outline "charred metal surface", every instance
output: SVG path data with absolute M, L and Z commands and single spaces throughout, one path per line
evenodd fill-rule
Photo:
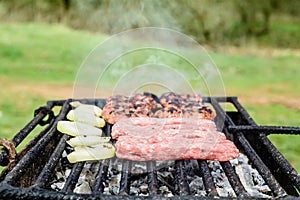
M 150 195 L 152 196 L 156 194 L 157 194 L 158 188 L 157 189 L 158 184 L 157 179 L 157 172 L 155 168 L 156 167 L 156 163 L 154 161 L 150 161 L 146 163 L 147 171 L 148 171 L 147 178 L 149 188 L 148 189 Z
M 130 190 L 130 184 L 131 168 L 132 162 L 127 160 L 123 160 L 122 167 L 121 177 L 119 193 L 121 195 L 128 195 Z
M 0 178 L 0 199 L 115 199 L 185 199 L 220 198 L 211 171 L 206 161 L 195 161 L 195 166 L 189 165 L 189 161 L 176 161 L 167 178 L 161 173 L 169 168 L 156 169 L 156 162 L 146 162 L 147 172 L 141 175 L 148 184 L 149 197 L 131 196 L 134 191 L 129 189 L 137 177 L 131 170 L 133 161 L 121 160 L 122 166 L 119 182 L 119 195 L 106 195 L 110 173 L 110 162 L 116 158 L 99 161 L 99 166 L 95 175 L 95 180 L 91 194 L 81 194 L 73 192 L 85 166 L 85 162 L 75 163 L 73 167 L 69 166 L 70 174 L 67 178 L 62 189 L 58 191 L 50 190 L 49 184 L 55 174 L 55 168 L 65 149 L 65 143 L 67 136 L 61 134 L 56 131 L 57 122 L 64 119 L 70 108 L 69 101 L 78 101 L 82 103 L 91 104 L 103 108 L 106 103 L 104 99 L 67 99 L 69 100 L 48 101 L 46 106 L 40 107 L 35 112 L 34 118 L 18 133 L 11 139 L 16 146 L 38 125 L 44 126 L 48 124 L 27 146 L 16 155 L 15 162 L 9 164 L 7 168 L 2 171 Z M 226 134 L 227 138 L 233 140 L 241 152 L 243 152 L 271 190 L 270 195 L 275 198 L 293 199 L 299 196 L 296 190 L 300 191 L 300 177 L 295 170 L 269 140 L 266 135 L 273 134 L 291 134 L 296 135 L 300 134 L 300 128 L 280 126 L 257 126 L 251 117 L 239 103 L 236 97 L 204 97 L 202 102 L 211 103 L 217 113 L 215 121 L 218 129 Z M 247 193 L 234 168 L 230 162 L 219 162 L 237 198 L 255 198 Z M 203 181 L 203 191 L 205 186 L 206 197 L 190 196 L 191 190 L 195 187 L 189 186 L 191 170 Z M 237 110 L 225 112 L 220 105 L 223 102 L 232 104 Z M 164 197 L 160 190 L 160 186 L 166 186 L 175 197 Z M 0 164 L 9 158 L 6 151 L 0 150 Z M 103 128 L 104 136 L 110 136 L 112 125 L 108 124 Z M 56 106 L 61 107 L 60 113 L 55 117 L 52 110 Z
M 176 180 L 175 191 L 176 191 L 180 194 L 178 195 L 186 195 L 190 194 L 190 190 L 189 185 L 186 178 L 187 176 L 187 175 L 185 171 L 184 161 L 180 160 L 176 160 L 175 163 L 175 169 L 176 167 L 175 176 L 175 182 Z
M 107 175 L 109 166 L 109 160 L 105 160 L 101 162 L 100 161 L 98 171 L 96 176 L 96 180 L 94 185 L 93 192 L 98 192 L 98 191 L 102 193 L 103 193 L 104 189 L 105 180 L 107 179 Z
M 50 181 L 53 176 L 54 169 L 59 161 L 60 156 L 65 148 L 66 144 L 66 139 L 67 141 L 68 137 L 67 135 L 64 135 L 60 140 L 54 151 L 50 157 L 47 163 L 40 174 L 35 183 L 33 186 L 34 187 L 39 187 L 43 188 L 47 187 Z
M 65 184 L 64 185 L 63 189 L 60 191 L 65 192 L 72 192 L 74 189 L 80 175 L 82 170 L 83 170 L 83 169 L 85 162 L 81 162 L 74 164 L 74 165 L 69 176 L 68 177 Z
M 8 153 L 7 154 L 9 163 L 14 162 L 15 160 L 16 155 L 16 151 L 15 146 L 13 142 L 9 140 L 4 138 L 0 138 L 0 146 L 3 146 Z
M 35 116 L 24 128 L 22 128 L 11 140 L 14 144 L 16 148 L 24 139 L 39 123 L 46 115 L 46 113 L 40 113 L 36 115 Z M 8 163 L 8 156 L 6 151 L 4 150 L 0 150 L 0 165 L 2 166 L 6 166 Z
M 280 197 L 288 195 L 286 193 L 286 192 L 278 182 L 273 175 L 269 169 L 255 151 L 250 144 L 244 135 L 239 131 L 235 131 L 236 140 L 243 149 L 246 154 L 264 179 L 275 195 L 276 196 Z M 231 125 L 233 126 L 235 125 L 231 119 L 227 116 L 218 103 L 215 99 L 211 99 L 212 104 L 218 115 L 226 116 L 225 117 L 225 121 L 227 125 Z
M 43 126 L 47 124 L 54 118 L 54 114 L 50 107 L 48 106 L 43 106 L 39 108 L 34 111 L 34 116 L 41 114 L 44 114 L 42 115 L 47 116 L 48 114 L 48 118 L 45 120 L 43 120 L 39 121 L 39 125 Z
M 236 126 L 228 126 L 228 129 L 231 130 L 236 130 L 243 131 L 243 133 L 247 134 L 256 134 L 258 135 L 262 133 L 262 132 L 268 135 L 271 134 L 285 134 L 300 135 L 300 129 L 297 127 L 276 126 L 262 126 L 244 125 L 238 125 Z
M 275 127 L 271 126 L 269 131 L 267 127 L 262 127 L 262 130 L 258 130 L 258 137 L 253 134 L 249 134 L 245 135 L 250 143 L 273 174 L 282 187 L 291 195 L 299 196 L 300 184 L 299 186 L 300 177 L 294 168 L 290 164 L 283 156 L 274 146 L 271 142 L 266 136 L 266 133 L 274 132 L 278 134 L 286 131 L 287 134 L 297 134 L 300 132 L 300 128 L 292 127 Z M 236 107 L 242 114 L 244 119 L 247 123 L 253 127 L 257 127 L 257 125 L 240 103 L 235 99 L 233 103 Z
M 209 169 L 207 162 L 203 160 L 201 162 L 199 159 L 198 163 L 203 179 L 204 184 L 207 194 L 207 196 L 211 197 L 212 196 L 218 196 L 218 194 L 215 186 L 213 180 L 213 178 Z
M 278 152 L 274 145 L 267 139 L 265 135 L 261 135 L 261 139 L 263 142 L 268 148 L 267 148 L 269 152 L 276 161 L 280 165 L 281 169 L 283 169 L 284 174 L 283 176 L 288 176 L 289 178 L 297 189 L 300 190 L 300 177 L 297 172 L 291 165 L 287 163 L 285 158 L 279 153 Z M 289 192 L 296 191 L 294 189 Z M 294 195 L 298 194 L 295 192 Z M 284 177 L 280 177 L 282 178 Z
M 10 163 L 9 164 L 2 172 L 0 176 L 0 181 L 1 181 L 5 178 L 8 173 L 9 172 L 13 169 L 20 159 L 32 148 L 49 130 L 52 126 L 52 124 L 54 121 L 54 119 L 51 120 L 53 121 L 32 140 L 16 155 L 16 158 L 14 162 Z
M 33 148 L 28 151 L 28 152 L 19 162 L 7 175 L 4 180 L 5 183 L 13 185 L 17 182 L 18 182 L 19 178 L 28 170 L 25 169 L 29 169 L 30 165 L 32 165 L 36 164 L 36 161 L 44 159 L 42 155 L 40 154 L 44 153 L 47 145 L 51 144 L 51 141 L 56 133 L 56 125 L 58 121 L 64 119 L 70 107 L 69 105 L 69 101 L 66 101 L 60 112 L 53 125 L 47 133 L 47 134 L 42 137 L 36 144 Z M 35 166 L 36 168 L 40 167 L 41 163 Z M 35 159 L 39 157 L 41 158 L 39 159 Z M 45 157 L 47 158 L 45 154 L 44 156 Z M 53 146 L 54 144 L 50 145 Z
M 220 162 L 221 165 L 234 191 L 238 197 L 243 198 L 247 197 L 249 196 L 246 191 L 240 180 L 232 166 L 229 161 L 225 162 Z

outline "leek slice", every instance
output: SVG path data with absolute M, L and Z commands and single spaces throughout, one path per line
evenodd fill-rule
M 58 121 L 57 128 L 57 130 L 61 132 L 62 133 L 72 136 L 87 135 L 95 135 L 102 136 L 102 130 L 91 125 L 79 122 L 63 121 Z
M 101 117 L 102 115 L 102 109 L 94 105 L 80 103 L 79 101 L 74 101 L 69 104 L 73 107 L 75 107 L 76 112 L 77 111 L 90 113 L 98 117 Z
M 71 140 L 66 141 L 71 147 L 82 146 L 91 146 L 100 144 L 104 143 L 108 143 L 110 141 L 110 137 L 90 136 L 92 135 L 88 136 L 77 136 L 73 138 L 69 139 Z
M 83 161 L 94 160 L 100 160 L 110 158 L 115 156 L 115 148 L 112 144 L 108 143 L 104 143 L 98 145 L 87 147 L 83 146 L 79 146 L 74 148 L 75 150 L 68 155 L 67 158 L 68 159 L 70 163 L 74 163 Z
M 101 118 L 96 117 L 95 115 L 90 115 L 92 114 L 87 112 L 83 112 L 80 110 L 74 109 L 76 110 L 71 110 L 67 115 L 67 119 L 71 120 L 69 121 L 74 121 L 81 122 L 87 124 L 89 124 L 93 126 L 100 127 L 104 127 L 105 125 L 105 120 Z

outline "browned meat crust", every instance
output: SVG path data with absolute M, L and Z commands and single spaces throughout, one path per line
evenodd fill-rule
M 108 123 L 113 124 L 120 119 L 124 117 L 146 117 L 144 116 L 152 117 L 157 107 L 157 104 L 155 100 L 151 95 L 145 94 L 136 94 L 129 97 L 121 95 L 112 96 L 106 99 L 106 105 L 104 106 L 102 115 Z
M 168 92 L 163 94 L 162 94 L 160 98 L 160 102 L 163 107 L 156 112 L 154 116 L 159 118 L 178 117 L 191 118 L 208 119 L 212 120 L 215 116 L 215 112 L 209 107 L 202 104 L 202 99 L 200 95 L 196 94 L 176 94 L 172 92 Z

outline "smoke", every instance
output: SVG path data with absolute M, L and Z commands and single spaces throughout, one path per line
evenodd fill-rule
M 130 29 L 141 27 L 160 27 L 171 28 L 180 31 L 179 25 L 177 21 L 173 16 L 170 9 L 170 5 L 175 2 L 170 1 L 152 0 L 132 0 L 128 1 L 124 0 L 113 0 L 107 1 L 102 6 L 105 8 L 100 10 L 95 21 L 98 19 L 105 30 L 109 31 L 112 35 Z M 101 18 L 97 17 L 101 16 Z
M 191 38 L 179 32 L 170 29 L 158 28 L 141 28 L 126 31 L 112 36 L 95 48 L 87 58 L 78 72 L 77 78 L 75 82 L 74 93 L 74 98 L 78 97 L 85 98 L 88 92 L 90 97 L 105 97 L 109 90 L 111 95 L 121 93 L 131 94 L 143 88 L 151 89 L 150 84 L 157 91 L 146 91 L 153 92 L 159 95 L 167 90 L 180 93 L 196 93 L 204 95 L 224 95 L 224 89 L 222 80 L 216 67 L 203 47 Z

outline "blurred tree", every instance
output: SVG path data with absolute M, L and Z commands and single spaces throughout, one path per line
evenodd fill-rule
M 133 28 L 151 26 L 171 28 L 192 36 L 198 41 L 202 43 L 234 43 L 247 38 L 256 38 L 261 36 L 270 34 L 270 26 L 273 15 L 283 15 L 292 18 L 299 18 L 300 14 L 299 10 L 300 4 L 300 0 L 281 0 L 232 0 L 228 1 L 216 0 L 110 0 L 36 0 L 0 0 L 0 19 L 5 21 L 40 21 L 50 23 L 63 23 L 77 29 L 84 29 L 92 31 L 99 31 L 111 34 Z M 286 37 L 294 37 L 291 34 Z
M 271 0 L 263 0 L 265 1 L 257 0 L 250 0 L 246 1 L 236 0 L 235 3 L 238 12 L 240 17 L 240 26 L 246 35 L 257 35 L 267 34 L 269 31 L 269 24 L 271 12 Z

